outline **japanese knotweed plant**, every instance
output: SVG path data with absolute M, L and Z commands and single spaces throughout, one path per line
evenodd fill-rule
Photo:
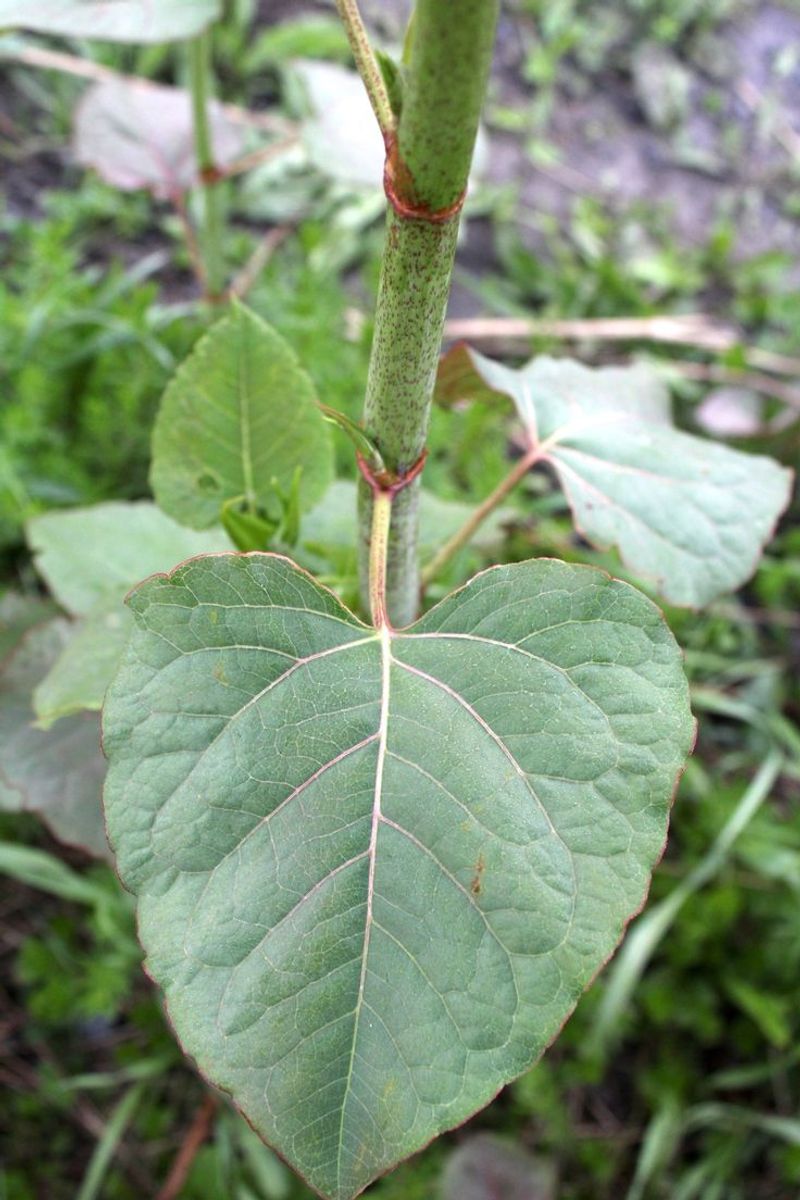
M 420 610 L 418 509 L 428 521 L 420 479 L 460 213 L 491 55 L 498 0 L 418 0 L 401 65 L 376 60 L 352 0 L 338 4 L 385 140 L 388 228 L 362 429 L 337 419 L 357 443 L 362 477 L 358 538 L 366 620 L 289 558 L 257 548 L 280 543 L 311 562 L 332 500 L 330 430 L 306 374 L 277 334 L 242 306 L 233 306 L 198 344 L 165 393 L 154 437 L 152 483 L 157 502 L 40 518 L 29 530 L 41 571 L 78 626 L 79 651 L 55 634 L 19 672 L 31 685 L 51 663 L 33 698 L 42 728 L 32 731 L 12 705 L 0 718 L 22 749 L 6 771 L 8 786 L 23 791 L 42 752 L 30 743 L 101 704 L 110 672 L 123 654 L 103 708 L 106 825 L 122 881 L 137 895 L 141 939 L 178 1037 L 207 1079 L 230 1094 L 252 1125 L 323 1197 L 346 1200 L 438 1134 L 464 1120 L 534 1062 L 554 1037 L 642 903 L 666 837 L 669 807 L 694 731 L 680 653 L 659 609 L 634 587 L 589 567 L 542 559 L 492 567 L 423 614 Z M 642 369 L 591 372 L 573 363 L 538 360 L 517 372 L 460 347 L 443 361 L 439 397 L 515 402 L 528 447 L 507 481 L 450 536 L 423 571 L 427 581 L 533 465 L 552 467 L 587 539 L 617 546 L 626 564 L 674 603 L 700 604 L 746 579 L 787 498 L 789 477 L 777 464 L 707 443 L 673 429 L 664 390 Z M 124 621 L 117 601 L 123 586 L 192 554 L 186 562 L 133 588 Z

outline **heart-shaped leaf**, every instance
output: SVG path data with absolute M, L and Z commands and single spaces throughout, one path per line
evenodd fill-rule
M 541 560 L 488 570 L 404 631 L 370 629 L 288 559 L 254 553 L 197 559 L 139 586 L 129 599 L 137 625 L 104 709 L 105 748 L 110 760 L 105 809 L 121 877 L 138 894 L 140 929 L 151 973 L 165 990 L 171 1018 L 185 1047 L 209 1078 L 232 1094 L 252 1125 L 324 1196 L 348 1200 L 382 1172 L 485 1104 L 505 1082 L 528 1068 L 556 1034 L 583 989 L 613 950 L 630 915 L 641 906 L 665 838 L 670 797 L 694 732 L 678 648 L 656 607 L 636 590 L 591 568 Z
M 460 344 L 446 355 L 440 367 L 439 390 L 445 401 L 501 395 L 511 397 L 538 453 L 535 460 L 552 465 L 568 498 L 577 529 L 597 546 L 616 545 L 627 567 L 647 579 L 670 603 L 698 607 L 741 585 L 754 571 L 762 549 L 789 499 L 793 474 L 770 459 L 741 452 L 676 430 L 671 424 L 666 389 L 646 367 L 590 369 L 568 359 L 536 358 L 520 370 L 511 369 Z
M 333 476 L 333 454 L 330 428 L 317 405 L 314 385 L 283 338 L 246 307 L 236 304 L 198 343 L 166 388 L 154 430 L 151 484 L 161 508 L 175 519 L 194 528 L 205 528 L 219 521 L 223 503 L 242 497 L 251 505 L 269 507 L 277 489 L 290 494 L 297 468 L 302 468 L 299 497 L 303 511 L 321 499 Z
M 152 84 L 144 80 L 111 80 L 95 84 L 87 91 L 76 110 L 73 147 L 77 161 L 87 167 L 94 168 L 105 181 L 122 190 L 148 189 L 159 199 L 175 199 L 199 183 L 198 177 L 191 100 L 188 93 L 180 89 Z M 209 123 L 215 162 L 218 167 L 227 166 L 241 156 L 245 143 L 241 127 L 230 122 L 218 102 L 210 102 Z
M 150 0 L 0 0 L 0 28 L 22 28 L 46 34 L 136 43 L 146 43 L 186 39 L 198 33 L 220 16 L 220 0 Z
M 99 799 L 106 766 L 100 748 L 100 730 L 97 716 L 73 716 L 59 722 L 52 730 L 44 731 L 35 727 L 31 701 L 32 691 L 66 647 L 72 634 L 70 623 L 59 618 L 28 631 L 16 651 L 5 661 L 0 677 L 0 809 L 7 811 L 31 811 L 41 815 L 58 838 L 100 856 L 108 854 Z

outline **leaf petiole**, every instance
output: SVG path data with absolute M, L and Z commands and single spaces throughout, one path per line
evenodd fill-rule
M 393 498 L 391 492 L 378 490 L 374 492 L 369 564 L 369 583 L 370 615 L 376 630 L 389 627 L 386 606 L 386 577 L 389 536 Z

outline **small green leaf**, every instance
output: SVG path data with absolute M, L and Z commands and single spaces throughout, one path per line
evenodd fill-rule
M 487 1103 L 503 1084 L 529 1067 L 547 1046 L 641 904 L 663 846 L 672 791 L 694 733 L 680 653 L 657 608 L 636 590 L 594 569 L 541 560 L 485 571 L 406 630 L 370 629 L 288 559 L 258 554 L 201 558 L 140 586 L 128 599 L 137 624 L 105 705 L 104 730 L 110 770 L 106 791 L 107 819 L 121 877 L 138 896 L 140 930 L 151 974 L 164 989 L 177 1035 L 208 1077 L 231 1094 L 254 1127 L 324 1196 L 349 1200 L 378 1175 Z
M 297 466 L 302 467 L 302 507 L 308 509 L 321 499 L 334 473 L 330 430 L 318 407 L 313 384 L 284 340 L 257 316 L 237 303 L 198 343 L 166 389 L 154 430 L 151 484 L 160 507 L 181 523 L 199 529 L 215 524 L 226 501 L 243 496 L 250 507 L 266 506 L 276 487 L 289 490 Z
M 261 512 L 255 512 L 248 510 L 245 496 L 238 496 L 227 501 L 222 505 L 221 518 L 223 527 L 237 549 L 243 552 L 260 551 L 266 550 L 278 527 L 279 522 L 271 519 Z
M 359 424 L 354 421 L 344 413 L 340 411 L 325 405 L 319 405 L 326 420 L 335 425 L 347 436 L 355 448 L 365 460 L 374 474 L 385 471 L 385 464 L 376 445 Z
M 149 0 L 68 0 L 0 0 L 0 28 L 22 28 L 50 35 L 138 43 L 154 43 L 191 38 L 220 17 L 220 0 L 158 0 L 157 5 Z
M 302 468 L 298 466 L 295 471 L 288 491 L 277 488 L 283 511 L 279 531 L 279 536 L 284 546 L 292 547 L 296 545 L 299 535 L 301 515 L 301 490 Z
M 100 748 L 100 731 L 98 717 L 85 715 L 68 717 L 46 732 L 35 727 L 30 694 L 68 644 L 72 633 L 69 622 L 59 618 L 29 631 L 17 650 L 7 659 L 0 674 L 0 808 L 9 811 L 34 811 L 42 817 L 59 839 L 101 856 L 108 853 L 99 799 L 106 766 Z
M 790 496 L 793 473 L 768 458 L 748 454 L 675 430 L 670 421 L 668 394 L 655 375 L 643 367 L 590 369 L 568 359 L 536 358 L 520 371 L 505 367 L 464 346 L 457 346 L 445 357 L 440 368 L 439 391 L 448 403 L 456 396 L 479 399 L 498 394 L 512 398 L 542 462 L 553 466 L 569 501 L 577 529 L 598 546 L 616 545 L 624 563 L 675 605 L 700 606 L 741 585 L 755 570 L 760 554 Z
M 383 80 L 389 97 L 390 106 L 395 117 L 399 118 L 402 110 L 403 94 L 403 79 L 400 67 L 391 56 L 377 48 L 375 53 Z

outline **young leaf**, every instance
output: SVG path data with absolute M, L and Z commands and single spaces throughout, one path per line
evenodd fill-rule
M 277 488 L 288 493 L 297 467 L 302 467 L 301 501 L 304 511 L 320 500 L 333 476 L 332 434 L 317 405 L 313 384 L 284 340 L 255 314 L 238 304 L 202 338 L 166 389 L 154 430 L 151 484 L 161 508 L 177 520 L 194 528 L 205 528 L 218 521 L 223 503 L 241 495 L 255 508 L 268 505 Z
M 220 0 L 158 0 L 157 4 L 149 0 L 64 0 L 0 0 L 0 28 L 21 28 L 50 35 L 139 43 L 159 42 L 185 39 L 193 36 L 220 17 Z
M 512 398 L 542 462 L 552 465 L 566 493 L 577 529 L 598 546 L 616 545 L 626 566 L 649 581 L 670 603 L 698 607 L 741 585 L 754 571 L 762 549 L 789 499 L 793 473 L 768 458 L 747 454 L 676 430 L 670 422 L 667 393 L 657 379 L 643 367 L 589 369 L 574 361 L 537 358 L 520 370 L 505 367 L 464 346 L 457 346 L 442 360 L 439 385 L 445 400 L 503 395 Z
M 258 554 L 197 559 L 138 587 L 129 598 L 137 626 L 106 703 L 103 728 L 110 765 L 105 808 L 121 878 L 138 895 L 140 930 L 151 973 L 165 991 L 172 1021 L 188 1053 L 217 1085 L 231 1092 L 250 1122 L 325 1197 L 348 1200 L 389 1167 L 488 1102 L 503 1084 L 529 1067 L 552 1039 L 642 903 L 665 837 L 670 798 L 694 732 L 679 650 L 655 606 L 634 589 L 594 569 L 541 560 L 485 571 L 406 630 L 370 629 L 286 558 Z
M 174 199 L 198 184 L 191 99 L 188 93 L 176 88 L 156 85 L 146 81 L 112 80 L 95 84 L 87 91 L 76 110 L 74 133 L 74 153 L 78 162 L 97 171 L 105 181 L 122 190 L 148 189 L 159 199 Z M 224 167 L 241 156 L 245 144 L 241 127 L 231 124 L 218 102 L 209 104 L 209 123 L 216 166 Z
M 97 717 L 71 716 L 47 732 L 35 728 L 31 702 L 31 692 L 67 644 L 71 634 L 69 622 L 59 618 L 29 631 L 18 648 L 7 660 L 0 675 L 0 810 L 37 812 L 62 841 L 79 846 L 97 855 L 108 854 L 100 806 L 100 795 L 105 766 L 100 747 L 100 731 Z
M 221 508 L 222 525 L 236 549 L 245 552 L 267 549 L 279 526 L 279 520 L 268 518 L 265 514 L 248 510 L 245 497 L 241 496 L 226 501 Z

